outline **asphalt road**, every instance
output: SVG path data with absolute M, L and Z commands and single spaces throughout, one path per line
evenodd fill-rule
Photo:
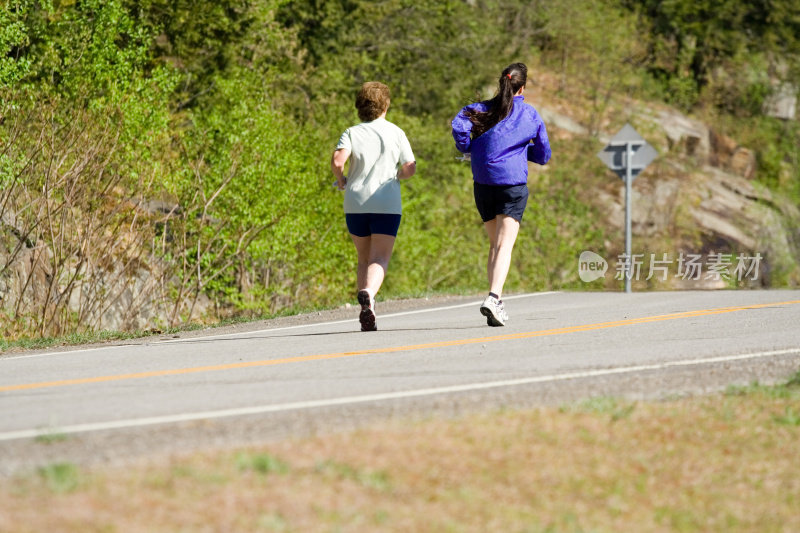
M 480 409 L 566 403 L 586 396 L 607 395 L 631 398 L 658 398 L 720 390 L 728 385 L 782 380 L 800 369 L 800 291 L 719 291 L 652 293 L 550 293 L 517 295 L 505 298 L 511 319 L 505 328 L 488 328 L 474 297 L 443 303 L 415 301 L 399 312 L 384 311 L 378 302 L 378 332 L 360 333 L 355 308 L 343 311 L 352 317 L 330 320 L 321 315 L 298 317 L 293 322 L 252 324 L 239 331 L 193 333 L 180 338 L 153 338 L 121 345 L 82 348 L 56 352 L 15 354 L 0 356 L 0 474 L 55 460 L 90 462 L 241 444 L 353 427 L 389 417 L 460 413 Z

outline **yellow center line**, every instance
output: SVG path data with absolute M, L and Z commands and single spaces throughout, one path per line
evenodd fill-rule
M 715 315 L 776 306 L 800 304 L 800 300 L 690 311 L 592 324 L 483 337 L 363 350 L 290 357 L 275 359 L 204 366 L 81 378 L 53 381 L 0 386 L 0 392 L 35 389 L 146 378 L 267 366 L 349 357 L 363 355 L 401 352 L 511 340 L 515 340 L 573 333 L 664 321 Z

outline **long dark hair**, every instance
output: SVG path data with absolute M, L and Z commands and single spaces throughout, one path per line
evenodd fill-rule
M 464 112 L 473 125 L 472 132 L 472 139 L 476 139 L 506 117 L 510 112 L 513 106 L 513 96 L 522 87 L 526 85 L 527 77 L 527 66 L 522 63 L 513 63 L 504 69 L 499 79 L 498 93 L 491 99 L 485 102 L 488 110 L 484 112 L 470 109 Z

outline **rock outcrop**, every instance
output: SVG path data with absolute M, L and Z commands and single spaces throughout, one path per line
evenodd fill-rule
M 652 253 L 670 252 L 673 257 L 683 252 L 706 255 L 715 253 L 758 254 L 763 257 L 757 279 L 745 284 L 751 286 L 800 285 L 800 209 L 788 199 L 780 196 L 754 180 L 757 175 L 756 154 L 733 139 L 709 128 L 706 124 L 670 109 L 657 110 L 645 109 L 636 114 L 637 128 L 661 156 L 634 181 L 632 219 L 635 253 L 645 247 Z M 624 188 L 608 181 L 614 179 L 606 175 L 603 185 L 596 188 L 592 197 L 600 213 L 605 213 L 605 223 L 612 233 L 622 234 L 624 221 Z M 540 110 L 543 117 L 549 117 L 548 127 L 573 136 L 586 135 L 588 130 L 562 114 Z M 706 280 L 689 284 L 673 279 L 668 286 L 674 288 L 725 288 L 731 285 L 723 280 Z M 615 251 L 620 251 L 623 243 L 607 243 Z

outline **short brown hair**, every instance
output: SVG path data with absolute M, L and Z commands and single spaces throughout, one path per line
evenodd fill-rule
M 356 98 L 355 106 L 357 109 L 359 118 L 363 121 L 368 122 L 376 119 L 388 109 L 390 101 L 390 92 L 388 86 L 379 82 L 366 82 L 362 86 Z

